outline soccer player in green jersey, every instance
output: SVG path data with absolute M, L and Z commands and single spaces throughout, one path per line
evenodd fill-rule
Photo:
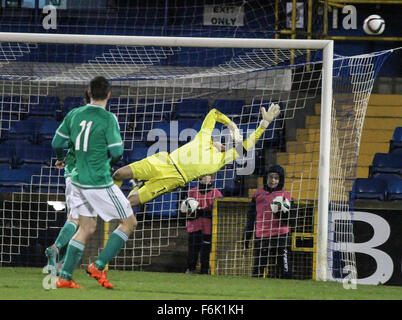
M 210 175 L 217 172 L 225 165 L 231 163 L 242 155 L 246 151 L 251 150 L 269 125 L 280 114 L 280 108 L 278 104 L 272 104 L 267 112 L 263 106 L 261 109 L 262 115 L 262 119 L 258 128 L 244 141 L 235 123 L 216 109 L 212 109 L 207 115 L 203 122 L 200 130 L 192 141 L 168 154 L 167 152 L 161 152 L 148 157 L 142 160 L 132 163 L 117 170 L 113 175 L 116 185 L 120 186 L 125 179 L 146 180 L 143 184 L 138 183 L 133 189 L 128 196 L 131 206 L 136 206 L 147 202 L 163 194 L 174 190 L 179 187 L 184 187 L 186 183 L 206 175 Z M 227 150 L 220 142 L 212 142 L 211 135 L 217 121 L 229 127 L 236 147 Z
M 79 219 L 74 219 L 70 213 L 70 203 L 72 194 L 71 181 L 71 176 L 77 173 L 75 167 L 75 162 L 74 149 L 69 144 L 66 156 L 63 160 L 56 160 L 55 166 L 60 169 L 64 168 L 65 188 L 65 193 L 67 213 L 67 220 L 61 229 L 54 243 L 45 250 L 45 254 L 48 260 L 46 268 L 46 273 L 51 273 L 52 269 L 58 273 L 61 269 L 61 265 L 64 261 L 67 245 L 75 233 L 79 225 Z M 84 95 L 84 105 L 90 104 L 90 100 L 87 89 Z
M 91 80 L 89 89 L 90 103 L 85 106 L 71 110 L 66 116 L 57 130 L 52 142 L 58 161 L 63 159 L 63 148 L 67 141 L 73 146 L 75 157 L 75 166 L 78 173 L 71 176 L 72 191 L 71 204 L 70 208 L 72 217 L 79 219 L 79 228 L 69 243 L 65 261 L 56 284 L 57 288 L 81 288 L 72 280 L 72 275 L 79 262 L 88 239 L 96 231 L 96 219 L 98 215 L 106 222 L 116 218 L 120 221 L 119 225 L 112 234 L 96 261 L 86 268 L 86 272 L 100 283 L 105 288 L 113 289 L 113 285 L 109 282 L 104 269 L 108 262 L 117 255 L 137 225 L 137 221 L 129 202 L 121 191 L 113 182 L 111 175 L 111 166 L 119 160 L 123 153 L 123 144 L 116 116 L 104 109 L 111 94 L 109 82 L 103 77 L 96 77 Z

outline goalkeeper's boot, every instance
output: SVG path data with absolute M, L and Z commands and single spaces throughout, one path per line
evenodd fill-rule
M 107 277 L 106 272 L 105 270 L 100 270 L 96 268 L 94 263 L 91 263 L 88 267 L 87 265 L 86 271 L 89 276 L 96 279 L 100 285 L 108 289 L 113 289 L 114 287 L 109 281 Z
M 130 182 L 132 186 L 133 187 L 132 192 L 134 192 L 138 190 L 144 185 L 144 181 L 139 181 L 136 179 L 131 179 Z
M 65 280 L 59 277 L 56 283 L 56 288 L 68 288 L 81 289 L 82 287 L 73 280 Z
M 128 198 L 141 188 L 144 184 L 144 181 L 137 181 L 136 179 L 132 179 L 129 181 L 133 188 L 130 192 L 128 196 Z
M 47 258 L 48 262 L 47 264 L 47 268 L 49 275 L 53 269 L 55 273 L 56 272 L 57 264 L 58 249 L 53 243 L 53 245 L 49 247 L 45 250 L 45 254 Z

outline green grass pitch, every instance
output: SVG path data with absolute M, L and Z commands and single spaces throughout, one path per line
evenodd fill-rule
M 74 276 L 76 282 L 83 286 L 83 289 L 67 289 L 45 290 L 42 286 L 43 275 L 40 268 L 18 268 L 2 267 L 0 271 L 0 300 L 83 300 L 87 299 L 106 300 L 402 300 L 402 287 L 388 286 L 357 285 L 356 289 L 345 289 L 341 283 L 304 280 L 256 279 L 254 278 L 189 274 L 132 271 L 108 271 L 108 277 L 115 287 L 114 291 L 102 288 L 94 279 L 87 276 L 84 270 L 80 269 L 75 271 Z

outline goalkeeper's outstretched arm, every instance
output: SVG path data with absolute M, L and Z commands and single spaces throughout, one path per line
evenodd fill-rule
M 268 127 L 271 122 L 280 114 L 280 108 L 278 104 L 271 104 L 270 108 L 269 106 L 268 112 L 264 107 L 261 107 L 262 117 L 262 119 L 259 126 L 243 143 L 243 148 L 246 152 L 252 149 L 260 138 L 261 136 Z
M 235 147 L 232 149 L 226 152 L 226 156 L 225 163 L 227 164 L 232 162 L 252 149 L 260 138 L 261 136 L 268 127 L 271 122 L 280 114 L 280 108 L 278 104 L 271 104 L 267 112 L 263 106 L 261 109 L 262 119 L 257 129 L 253 133 L 248 136 L 246 140 L 243 141 L 234 139 Z

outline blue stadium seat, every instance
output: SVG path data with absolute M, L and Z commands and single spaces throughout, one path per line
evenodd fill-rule
M 0 107 L 2 115 L 2 119 L 3 119 L 7 116 L 8 121 L 9 120 L 18 120 L 24 115 L 28 113 L 28 109 L 27 104 L 22 101 L 22 97 L 20 96 L 0 96 Z
M 41 125 L 39 129 L 39 139 L 42 143 L 44 139 L 45 140 L 51 141 L 54 137 L 55 133 L 61 122 L 58 121 L 51 118 L 47 118 L 43 120 Z
M 6 170 L 10 170 L 11 168 L 10 164 L 6 163 L 1 163 L 0 161 L 0 172 L 3 170 L 8 169 Z
M 177 216 L 178 206 L 178 192 L 169 192 L 171 193 L 166 193 L 156 198 L 152 201 L 146 204 L 146 213 L 155 217 L 168 218 Z
M 41 145 L 34 145 L 26 143 L 16 143 L 16 147 L 15 156 L 17 165 L 28 164 L 43 164 L 50 165 L 52 154 L 53 156 L 53 151 L 50 145 L 45 144 Z
M 30 115 L 35 116 L 41 116 L 54 117 L 54 118 L 58 117 L 56 113 L 61 113 L 61 109 L 59 97 L 55 96 L 31 96 L 30 98 L 29 113 Z
M 236 186 L 235 184 L 236 172 L 235 170 L 219 170 L 215 175 L 214 183 L 215 187 L 219 190 L 226 196 L 231 196 L 235 192 Z
M 0 188 L 1 192 L 22 192 L 24 187 L 25 187 L 31 183 L 31 177 L 37 173 L 37 168 L 29 167 L 23 167 L 14 169 L 6 168 L 0 169 Z
M 14 122 L 11 125 L 7 138 L 11 140 L 23 140 L 28 141 L 35 144 L 39 143 L 39 131 L 41 126 L 44 119 L 41 117 L 30 117 L 25 120 L 22 120 Z
M 144 146 L 146 145 L 136 144 L 138 145 L 134 145 L 132 150 L 128 155 L 128 162 L 130 163 L 134 162 L 139 161 L 146 158 L 147 157 L 148 147 Z
M 136 113 L 140 115 L 163 115 L 166 119 L 170 118 L 171 110 L 172 112 L 172 107 L 171 103 L 166 102 L 166 101 L 154 99 L 140 99 L 138 104 L 136 107 Z
M 25 189 L 29 188 L 29 191 L 33 193 L 64 193 L 65 191 L 65 181 L 64 177 L 60 176 L 51 176 L 43 175 L 39 176 L 39 175 L 35 176 L 35 174 L 32 178 L 32 183 L 25 187 Z
M 26 170 L 25 171 L 25 172 L 29 172 L 31 176 L 34 175 L 39 175 L 41 174 L 42 166 L 43 166 L 42 164 L 32 163 L 25 163 L 18 167 L 18 169 Z
M 82 97 L 66 97 L 64 100 L 62 109 L 62 113 L 63 117 L 70 111 L 71 111 L 71 109 L 84 105 L 84 98 Z
M 386 201 L 387 187 L 387 181 L 379 178 L 357 178 L 353 184 L 352 190 L 350 193 L 350 199 L 352 203 L 357 200 L 382 201 Z
M 220 99 L 216 99 L 214 102 L 212 107 L 215 108 L 224 114 L 230 117 L 231 116 L 240 116 L 242 113 L 242 109 L 245 104 L 245 100 L 238 100 Z
M 175 118 L 199 118 L 203 117 L 208 113 L 209 109 L 209 103 L 208 99 L 184 99 L 184 100 L 174 105 L 174 114 Z
M 387 198 L 388 201 L 402 201 L 402 179 L 400 178 L 396 178 L 398 179 L 391 179 L 388 181 Z
M 392 139 L 390 142 L 389 149 L 389 153 L 396 153 L 400 154 L 401 157 L 402 155 L 402 127 L 398 127 L 396 128 L 395 128 Z
M 0 144 L 0 163 L 9 165 L 10 166 L 14 165 L 15 159 L 15 152 L 16 148 L 15 147 L 15 143 L 5 142 L 4 142 Z
M 195 127 L 199 125 L 201 128 L 202 121 L 198 119 L 190 118 L 178 118 L 178 130 L 179 136 L 182 131 L 187 129 L 191 129 L 195 130 Z M 196 130 L 197 132 L 199 131 L 197 130 Z
M 373 160 L 372 165 L 369 166 L 369 177 L 375 177 L 379 174 L 393 174 L 398 175 L 402 178 L 402 158 L 400 154 L 392 154 L 380 153 L 376 153 Z
M 109 99 L 107 107 L 107 110 L 117 115 L 123 114 L 122 115 L 130 114 L 134 114 L 136 110 L 134 102 L 134 100 L 129 98 L 119 97 L 115 97 Z
M 258 125 L 257 123 L 251 123 L 247 124 L 240 124 L 238 125 L 239 131 L 240 129 L 242 133 L 244 138 L 248 137 L 247 136 L 255 131 Z

